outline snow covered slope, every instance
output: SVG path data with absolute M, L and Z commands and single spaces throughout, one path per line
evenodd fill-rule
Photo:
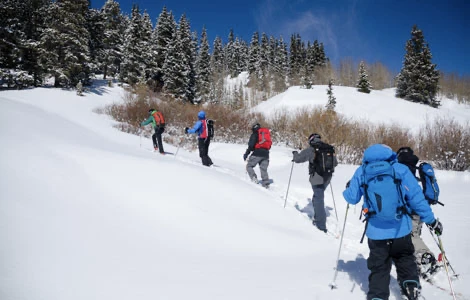
M 470 105 L 461 104 L 446 98 L 441 99 L 442 106 L 437 109 L 427 106 L 403 100 L 395 97 L 395 89 L 376 90 L 372 90 L 370 94 L 360 93 L 354 88 L 349 87 L 333 86 L 333 92 L 337 102 L 336 107 L 336 111 L 352 119 L 368 121 L 377 124 L 381 123 L 388 124 L 396 124 L 414 130 L 418 129 L 425 124 L 427 119 L 432 120 L 436 118 L 452 118 L 464 125 L 470 121 Z M 273 116 L 276 111 L 294 111 L 303 107 L 311 107 L 318 106 L 324 108 L 327 103 L 328 99 L 326 92 L 328 86 L 324 85 L 317 85 L 310 89 L 304 89 L 297 86 L 289 88 L 286 92 L 280 94 L 260 104 L 254 108 L 254 111 L 262 112 L 269 117 Z
M 121 91 L 118 87 L 108 88 L 103 85 L 97 87 L 83 97 L 76 96 L 75 92 L 53 89 L 0 92 L 0 238 L 1 242 L 0 295 L 1 300 L 150 299 L 329 299 L 364 299 L 367 288 L 367 245 L 358 243 L 364 227 L 358 219 L 360 208 L 351 207 L 348 214 L 336 290 L 330 290 L 340 240 L 316 230 L 305 212 L 310 212 L 312 191 L 308 181 L 307 165 L 295 165 L 286 206 L 284 202 L 291 166 L 291 149 L 276 147 L 271 151 L 269 172 L 274 181 L 270 191 L 255 185 L 247 179 L 242 158 L 246 146 L 220 143 L 211 144 L 210 155 L 218 167 L 202 167 L 197 153 L 179 149 L 178 156 L 150 153 L 151 141 L 145 138 L 140 149 L 139 137 L 119 132 L 110 118 L 92 113 L 93 109 L 120 99 Z M 470 231 L 470 221 L 468 217 L 469 173 L 437 172 L 445 205 L 434 209 L 444 225 L 443 241 L 453 266 L 461 275 L 461 280 L 454 283 L 456 290 L 470 300 L 470 288 L 466 283 L 470 275 L 470 263 L 467 258 L 470 242 L 463 233 Z M 335 234 L 343 224 L 346 205 L 341 195 L 345 183 L 351 176 L 356 166 L 340 165 L 326 195 L 329 230 Z M 424 283 L 423 294 L 427 300 L 451 299 L 448 293 Z M 393 278 L 391 299 L 399 299 L 398 286 Z M 433 250 L 437 248 L 428 232 L 424 232 L 424 237 Z M 447 287 L 444 273 L 438 279 L 443 287 Z M 166 144 L 166 151 L 176 153 L 176 148 Z

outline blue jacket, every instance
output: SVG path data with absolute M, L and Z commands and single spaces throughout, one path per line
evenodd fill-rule
M 188 133 L 192 134 L 197 133 L 199 138 L 202 133 L 203 129 L 203 127 L 202 120 L 198 120 L 195 124 L 194 127 L 188 130 Z
M 408 167 L 397 162 L 396 155 L 388 146 L 380 144 L 375 144 L 365 150 L 363 160 L 363 164 L 369 162 L 388 160 L 392 163 L 397 178 L 401 179 L 405 192 L 404 199 L 409 208 L 419 215 L 422 221 L 427 224 L 433 223 L 435 219 L 433 212 L 425 199 L 420 186 L 411 172 Z M 400 220 L 390 221 L 386 222 L 372 216 L 369 220 L 369 223 L 366 232 L 367 238 L 375 240 L 381 240 L 399 238 L 408 235 L 412 229 L 412 223 L 409 215 L 405 214 Z M 349 187 L 343 192 L 343 196 L 347 202 L 354 205 L 358 203 L 364 194 L 363 181 L 363 166 L 360 166 L 356 171 L 350 182 Z

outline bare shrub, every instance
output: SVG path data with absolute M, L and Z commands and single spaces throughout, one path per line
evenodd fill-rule
M 403 128 L 398 125 L 375 125 L 365 120 L 361 121 L 351 120 L 340 114 L 325 109 L 319 106 L 301 108 L 293 112 L 287 109 L 274 112 L 268 120 L 259 113 L 252 113 L 247 109 L 234 110 L 228 105 L 213 104 L 195 105 L 186 102 L 165 98 L 142 89 L 126 92 L 122 103 L 109 105 L 102 110 L 121 123 L 115 126 L 125 132 L 142 135 L 148 137 L 153 134 L 153 130 L 148 125 L 143 131 L 139 131 L 139 125 L 148 116 L 148 108 L 156 108 L 164 114 L 167 124 L 165 132 L 165 142 L 191 150 L 195 149 L 194 136 L 184 136 L 184 128 L 193 126 L 197 119 L 197 113 L 202 109 L 206 111 L 207 117 L 215 120 L 215 136 L 214 141 L 245 144 L 251 132 L 251 126 L 256 122 L 271 129 L 271 134 L 274 143 L 297 149 L 308 147 L 308 136 L 312 133 L 319 133 L 324 141 L 335 146 L 339 162 L 350 164 L 361 164 L 364 150 L 372 144 L 381 143 L 388 145 L 395 151 L 403 146 L 408 146 L 414 149 L 418 156 L 423 160 L 434 162 L 435 168 L 462 171 L 470 168 L 470 127 L 468 123 L 464 126 L 454 120 L 442 119 L 427 122 L 416 136 L 410 133 L 407 128 Z
M 436 167 L 440 169 L 462 171 L 470 169 L 470 128 L 469 123 L 462 125 L 451 119 L 438 118 L 431 122 L 428 120 L 425 126 L 420 131 L 418 138 L 418 153 L 422 159 L 433 161 Z

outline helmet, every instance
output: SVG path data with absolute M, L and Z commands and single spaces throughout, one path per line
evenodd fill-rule
M 150 110 L 149 108 L 149 112 L 148 110 L 149 114 L 150 114 L 154 113 L 152 112 L 156 110 L 152 108 L 151 108 Z
M 204 119 L 206 116 L 205 112 L 204 111 L 200 111 L 198 114 L 198 118 L 200 119 Z
M 252 127 L 252 130 L 255 131 L 259 129 L 260 128 L 260 124 L 259 123 L 255 123 Z
M 310 135 L 308 139 L 310 145 L 316 144 L 317 143 L 321 141 L 321 136 L 319 134 L 315 133 L 314 133 Z

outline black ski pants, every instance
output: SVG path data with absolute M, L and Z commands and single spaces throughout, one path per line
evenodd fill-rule
M 164 131 L 164 127 L 155 127 L 155 132 L 152 136 L 152 139 L 154 147 L 158 147 L 160 153 L 164 153 L 164 151 L 162 139 L 162 134 Z M 158 141 L 158 145 L 157 143 Z
M 368 239 L 368 243 L 370 252 L 367 262 L 368 269 L 370 270 L 369 281 L 369 290 L 367 296 L 367 300 L 378 299 L 388 300 L 390 293 L 389 287 L 390 281 L 390 275 L 392 264 L 392 260 L 395 265 L 397 272 L 397 279 L 403 292 L 404 284 L 410 281 L 415 282 L 419 285 L 419 280 L 416 263 L 414 255 L 414 248 L 410 234 L 400 238 L 384 240 L 374 240 Z
M 198 141 L 199 155 L 202 161 L 202 164 L 205 166 L 209 166 L 213 164 L 212 160 L 211 159 L 208 155 L 209 148 L 210 142 L 210 138 L 198 138 Z

